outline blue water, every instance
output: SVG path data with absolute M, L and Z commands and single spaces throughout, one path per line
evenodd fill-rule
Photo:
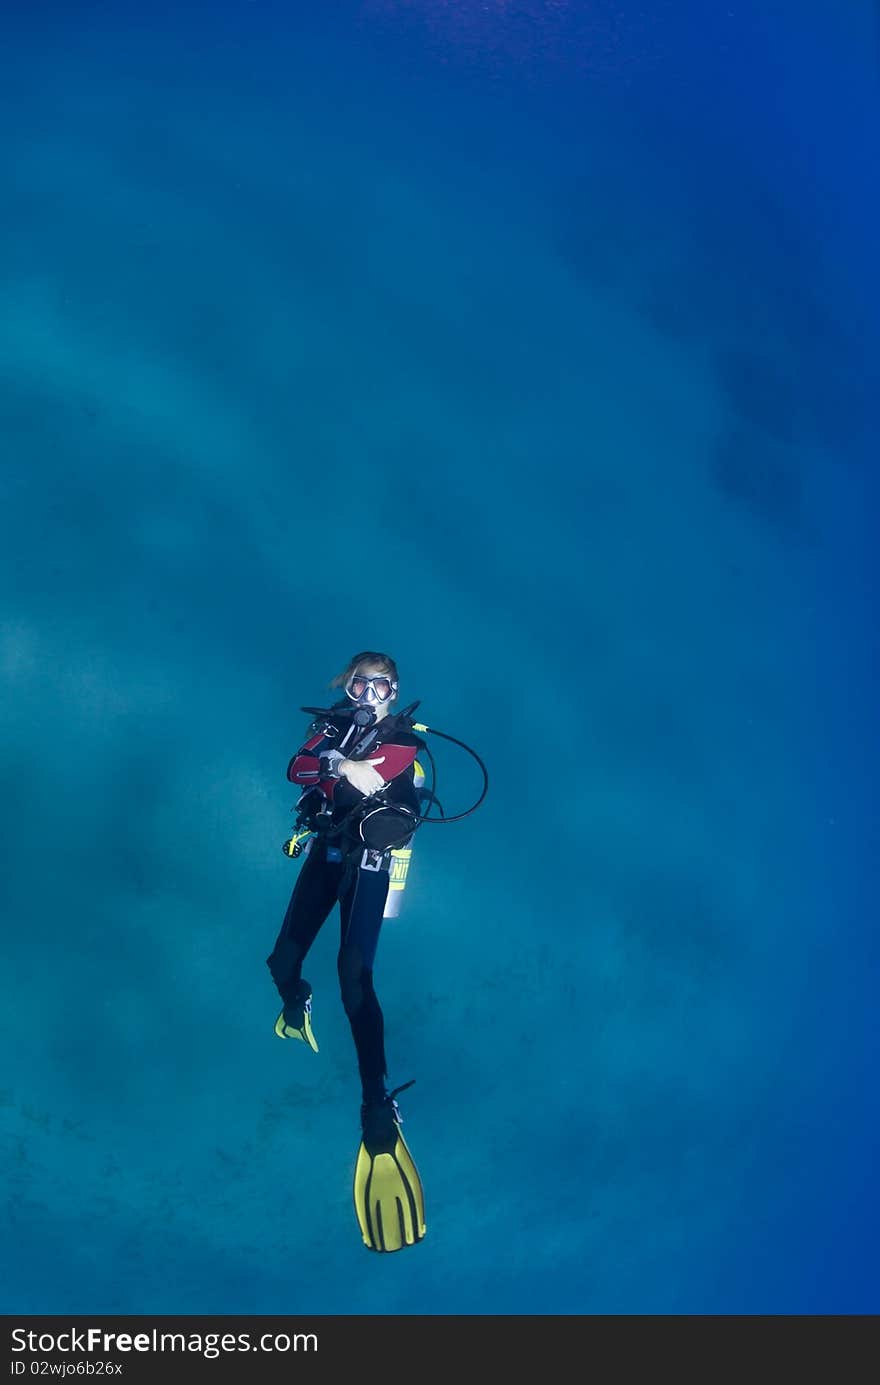
M 878 1312 L 876 596 L 878 30 L 872 4 L 614 2 L 336 3 L 329 7 L 258 3 L 220 7 L 24 5 L 6 30 L 0 231 L 0 671 L 2 675 L 2 1008 L 3 1312 L 16 1313 L 680 1314 Z M 298 867 L 280 854 L 295 796 L 283 775 L 312 705 L 356 649 L 389 650 L 426 722 L 474 744 L 490 766 L 491 792 L 476 816 L 419 834 L 402 915 L 383 932 L 377 967 L 393 1084 L 418 1079 L 401 1100 L 406 1133 L 426 1185 L 428 1237 L 403 1255 L 370 1256 L 361 1245 L 350 1201 L 360 1094 L 350 1034 L 336 991 L 334 919 L 309 958 L 320 1054 L 274 1039 L 275 995 L 265 964 Z M 475 767 L 455 746 L 433 741 L 447 812 L 465 807 L 481 788 Z

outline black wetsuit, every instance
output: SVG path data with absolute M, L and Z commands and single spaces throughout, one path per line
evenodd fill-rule
M 342 832 L 330 838 L 315 836 L 298 875 L 275 946 L 267 962 L 283 1003 L 294 1000 L 301 978 L 303 961 L 337 900 L 340 904 L 341 928 L 337 966 L 342 1000 L 354 1038 L 365 1103 L 381 1101 L 385 1091 L 386 1065 L 383 1015 L 373 984 L 373 971 L 389 883 L 389 851 L 411 839 L 407 830 L 420 810 L 414 782 L 414 757 L 424 742 L 389 716 L 370 728 L 354 727 L 349 710 L 335 711 L 313 725 L 306 742 L 288 766 L 287 778 L 307 788 L 301 803 L 314 813 L 328 813 L 334 826 L 361 804 L 363 813 L 355 812 Z M 370 759 L 384 755 L 385 761 L 375 767 L 387 782 L 380 799 L 364 796 L 345 779 L 334 777 L 327 755 L 335 750 L 350 759 Z

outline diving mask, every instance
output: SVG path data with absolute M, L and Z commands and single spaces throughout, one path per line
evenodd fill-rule
M 359 674 L 355 674 L 351 677 L 346 686 L 345 691 L 350 700 L 361 706 L 368 706 L 389 701 L 397 691 L 397 684 L 386 675 L 380 675 L 369 678 Z

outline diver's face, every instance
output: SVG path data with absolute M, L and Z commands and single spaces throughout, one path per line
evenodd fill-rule
M 358 665 L 346 686 L 346 695 L 357 706 L 371 709 L 375 714 L 376 720 L 380 720 L 387 715 L 391 704 L 395 699 L 397 688 L 388 673 L 374 664 L 367 662 Z

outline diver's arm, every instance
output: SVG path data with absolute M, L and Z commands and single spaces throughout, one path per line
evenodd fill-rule
M 337 767 L 339 776 L 346 779 L 357 791 L 367 796 L 384 788 L 387 783 L 375 766 L 382 763 L 385 757 L 380 755 L 373 758 L 361 761 L 350 759 L 342 759 Z
M 380 772 L 386 784 L 407 771 L 413 765 L 418 751 L 416 746 L 399 744 L 392 742 L 384 742 L 380 744 L 381 753 L 384 759 Z
M 321 731 L 311 736 L 290 761 L 287 770 L 287 779 L 302 786 L 317 784 L 320 780 L 338 776 L 338 765 L 343 757 L 340 751 L 332 747 L 330 739 Z
M 308 753 L 300 752 L 289 761 L 286 777 L 289 781 L 303 786 L 316 784 L 320 776 L 320 762 L 316 756 Z
M 367 796 L 384 788 L 393 780 L 408 770 L 414 762 L 417 751 L 416 747 L 402 745 L 391 742 L 384 742 L 375 748 L 381 753 L 364 761 L 342 758 L 336 768 L 337 775 L 345 778 L 358 790 Z

